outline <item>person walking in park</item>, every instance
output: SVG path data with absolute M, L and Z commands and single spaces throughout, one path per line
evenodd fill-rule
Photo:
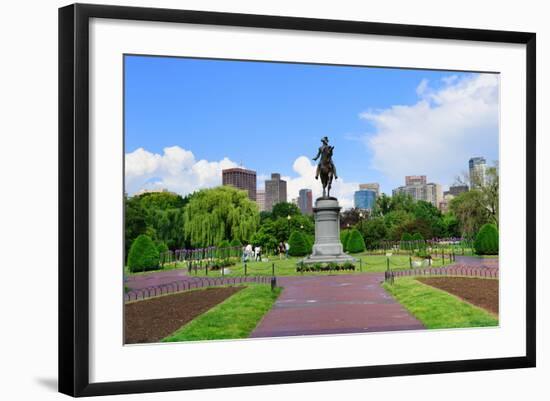
M 252 249 L 252 245 L 251 244 L 247 244 L 245 252 L 246 252 L 246 258 L 247 260 L 251 260 L 253 251 Z
M 283 257 L 285 254 L 285 246 L 282 241 L 281 243 L 280 241 L 278 248 L 279 255 L 280 259 L 283 259 Z
M 258 245 L 256 245 L 254 249 L 255 257 L 255 261 L 261 261 L 261 247 Z
M 290 247 L 288 242 L 286 240 L 284 244 L 285 258 L 288 259 L 289 257 L 289 249 Z

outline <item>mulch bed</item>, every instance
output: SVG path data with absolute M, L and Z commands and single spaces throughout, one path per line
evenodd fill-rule
M 182 326 L 244 288 L 245 287 L 234 287 L 209 288 L 160 297 L 131 303 L 125 305 L 125 344 L 146 343 L 157 342 L 171 334 Z
M 499 311 L 499 280 L 493 279 L 468 278 L 458 277 L 440 277 L 438 278 L 418 278 L 418 281 L 439 289 L 443 290 L 461 298 L 470 303 L 487 310 L 492 313 L 498 315 Z

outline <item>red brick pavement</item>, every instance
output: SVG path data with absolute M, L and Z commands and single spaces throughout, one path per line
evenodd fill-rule
M 267 337 L 346 333 L 424 329 L 423 325 L 390 296 L 380 285 L 383 280 L 383 273 L 368 273 L 357 275 L 310 276 L 300 277 L 279 277 L 278 283 L 284 290 L 272 309 L 267 313 L 250 337 Z

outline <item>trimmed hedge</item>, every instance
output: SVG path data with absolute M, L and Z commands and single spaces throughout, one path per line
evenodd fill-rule
M 346 230 L 341 230 L 340 235 L 340 242 L 342 243 L 344 252 L 348 251 L 347 250 L 347 244 L 349 239 L 350 231 L 349 229 L 344 229 Z
M 487 223 L 482 226 L 478 233 L 474 242 L 474 247 L 476 254 L 481 255 L 497 255 L 499 252 L 499 236 L 498 229 L 496 225 Z
M 308 240 L 301 231 L 293 231 L 290 236 L 289 241 L 289 255 L 294 256 L 304 256 L 308 254 L 311 248 Z
M 297 272 L 312 272 L 333 271 L 355 271 L 355 265 L 350 262 L 346 262 L 343 264 L 337 264 L 332 262 L 330 263 L 317 263 L 312 265 L 310 264 L 299 264 L 296 269 Z
M 237 247 L 237 246 L 241 247 L 243 246 L 240 240 L 239 240 L 235 238 L 235 239 L 232 240 L 230 244 L 231 247 Z
M 347 242 L 347 251 L 351 253 L 357 253 L 365 251 L 365 243 L 363 238 L 361 234 L 357 229 L 353 229 L 350 233 Z
M 140 235 L 133 241 L 129 251 L 127 263 L 129 271 L 134 272 L 150 270 L 155 270 L 159 268 L 159 251 L 153 240 L 148 236 L 144 234 Z
M 413 234 L 412 239 L 414 241 L 424 241 L 424 237 L 419 233 L 417 232 Z

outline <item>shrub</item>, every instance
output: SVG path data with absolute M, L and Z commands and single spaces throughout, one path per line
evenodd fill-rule
M 242 245 L 241 241 L 235 238 L 236 239 L 234 239 L 230 242 L 230 246 L 233 247 L 242 247 Z
M 479 231 L 475 239 L 474 243 L 474 247 L 476 254 L 481 255 L 497 255 L 499 251 L 499 236 L 497 227 L 493 224 L 487 224 L 483 225 Z
M 166 252 L 169 250 L 169 249 L 166 243 L 162 241 L 158 243 L 157 244 L 157 248 L 159 252 L 159 253 Z
M 410 250 L 411 248 L 411 243 L 409 242 L 413 241 L 413 237 L 410 233 L 406 232 L 404 232 L 401 237 L 401 241 L 400 248 L 403 249 Z
M 309 253 L 310 247 L 309 242 L 301 231 L 293 231 L 290 236 L 289 241 L 289 254 L 292 256 L 304 256 Z
M 156 244 L 157 249 L 159 252 L 159 262 L 161 266 L 165 263 L 169 261 L 168 254 L 166 253 L 170 250 L 169 249 L 166 243 L 162 241 Z
M 159 251 L 157 247 L 149 236 L 143 234 L 140 235 L 133 241 L 129 251 L 127 264 L 130 271 L 133 272 L 158 269 L 159 265 Z
M 417 232 L 412 235 L 412 241 L 416 242 L 415 243 L 415 246 L 419 249 L 425 249 L 425 241 L 423 235 L 418 232 Z
M 344 252 L 348 251 L 347 250 L 347 243 L 349 239 L 350 230 L 346 229 L 345 230 L 341 230 L 340 235 L 340 242 L 342 243 Z
M 350 233 L 347 242 L 347 248 L 348 252 L 352 253 L 356 253 L 363 252 L 365 249 L 365 243 L 363 238 L 361 234 L 357 229 L 353 229 Z
M 314 236 L 309 234 L 303 233 L 308 245 L 308 252 L 306 253 L 311 254 L 312 252 L 312 251 L 315 239 Z

